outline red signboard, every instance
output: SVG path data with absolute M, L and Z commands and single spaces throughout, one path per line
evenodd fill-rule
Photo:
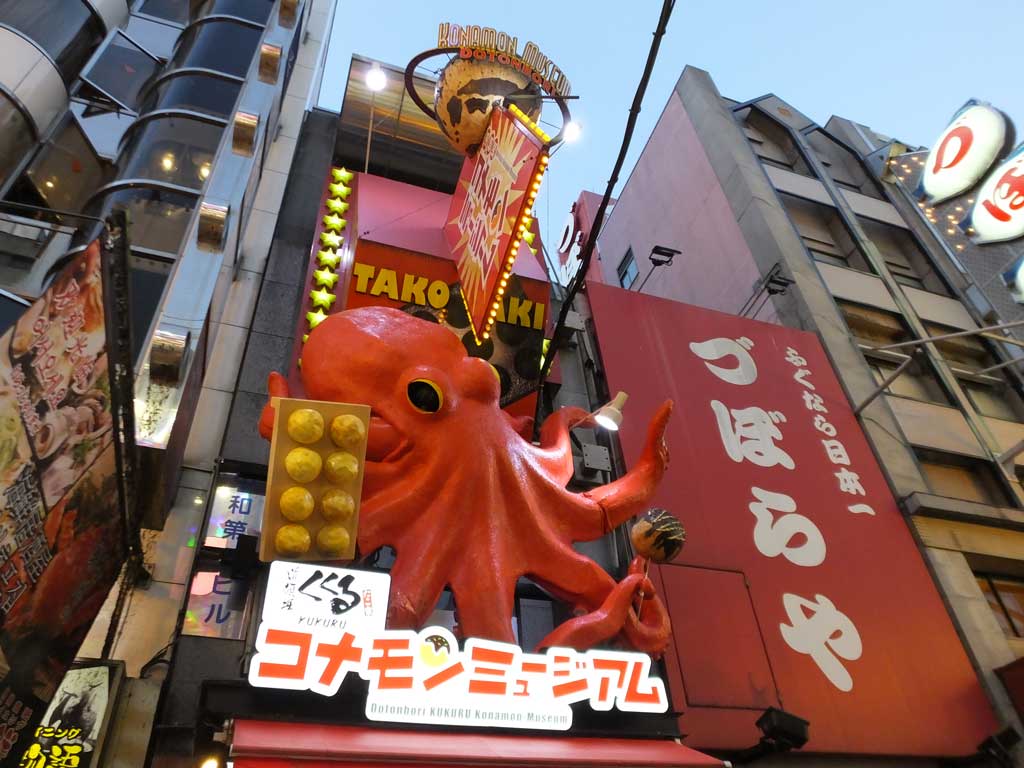
M 998 726 L 945 608 L 823 349 L 815 335 L 591 283 L 588 290 L 610 390 L 629 392 L 629 409 L 620 434 L 627 461 L 636 461 L 643 445 L 646 418 L 665 397 L 677 403 L 666 437 L 673 461 L 654 501 L 681 517 L 689 535 L 680 559 L 659 571 L 677 648 L 667 656 L 675 703 L 688 744 L 699 748 L 741 748 L 757 742 L 756 718 L 766 706 L 780 707 L 811 722 L 806 751 L 903 755 L 967 755 Z
M 526 126 L 524 120 L 501 108 L 494 107 L 488 128 L 476 156 L 465 160 L 456 190 L 453 196 L 445 229 L 445 236 L 457 266 L 463 296 L 474 332 L 479 340 L 487 339 L 496 319 L 497 305 L 503 295 L 524 234 L 530 230 L 526 215 L 532 207 L 547 158 L 536 132 Z

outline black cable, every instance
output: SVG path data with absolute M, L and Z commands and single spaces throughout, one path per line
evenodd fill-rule
M 552 338 L 537 385 L 538 391 L 543 385 L 560 344 L 560 333 L 563 329 L 574 299 L 583 285 L 612 194 L 627 154 L 649 80 L 651 76 L 661 42 L 676 0 L 664 0 L 662 9 L 643 73 L 631 106 L 620 150 L 604 195 L 597 210 L 591 230 L 581 256 L 580 265 L 569 286 L 553 331 Z

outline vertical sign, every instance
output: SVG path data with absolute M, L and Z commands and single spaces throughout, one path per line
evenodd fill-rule
M 756 739 L 756 711 L 778 704 L 812 722 L 807 750 L 820 752 L 927 755 L 968 754 L 997 728 L 990 707 L 914 541 L 818 339 L 807 333 L 591 283 L 587 288 L 610 389 L 629 391 L 631 412 L 620 432 L 627 461 L 636 461 L 645 441 L 644 418 L 667 396 L 679 404 L 665 434 L 674 461 L 656 494 L 655 503 L 679 514 L 688 530 L 688 544 L 676 562 L 659 568 L 677 647 L 666 656 L 684 700 L 675 702 L 690 743 L 698 747 L 740 748 Z
M 488 339 L 511 275 L 511 269 L 523 239 L 529 240 L 530 218 L 528 214 L 533 205 L 547 161 L 542 142 L 543 133 L 518 110 L 494 107 L 488 127 L 476 156 L 466 159 L 452 201 L 444 232 L 458 269 L 462 294 L 477 342 Z
M 95 241 L 63 270 L 48 289 L 0 339 L 0 765 L 21 755 L 117 576 L 125 556 L 121 477 L 115 439 L 114 421 L 121 419 L 112 404 L 118 395 L 117 382 L 131 371 L 107 341 L 107 303 L 100 245 Z

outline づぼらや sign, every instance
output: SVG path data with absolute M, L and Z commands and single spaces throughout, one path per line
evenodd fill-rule
M 630 407 L 642 412 L 670 396 L 681 404 L 665 431 L 673 462 L 652 502 L 665 508 L 686 498 L 687 545 L 677 560 L 656 569 L 672 624 L 675 649 L 666 654 L 675 710 L 683 712 L 679 725 L 695 748 L 744 748 L 756 734 L 752 717 L 740 718 L 741 712 L 781 706 L 813 723 L 807 749 L 818 752 L 919 755 L 969 754 L 996 726 L 992 711 L 917 547 L 819 340 L 812 334 L 593 283 L 587 289 L 610 390 L 630 392 Z M 645 442 L 644 426 L 627 418 L 619 430 L 627 463 L 637 462 Z
M 252 686 L 313 691 L 329 697 L 335 694 L 350 672 L 370 682 L 365 716 L 378 721 L 482 727 L 505 727 L 547 730 L 568 730 L 572 723 L 572 703 L 587 701 L 593 709 L 664 713 L 669 704 L 663 681 L 650 675 L 652 663 L 646 654 L 605 650 L 578 651 L 552 647 L 543 654 L 525 653 L 516 645 L 472 638 L 461 648 L 452 633 L 444 627 L 429 627 L 419 631 L 384 629 L 390 578 L 388 574 L 277 561 L 272 566 L 249 682 Z

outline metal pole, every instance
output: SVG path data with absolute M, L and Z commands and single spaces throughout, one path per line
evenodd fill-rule
M 941 341 L 949 339 L 981 334 L 991 331 L 1002 330 L 1022 326 L 1024 326 L 1024 320 L 1019 320 L 1011 322 L 969 330 L 930 337 L 876 347 L 871 347 L 870 350 L 882 351 L 920 345 L 930 342 Z
M 662 265 L 652 263 L 652 267 L 644 278 L 640 285 L 636 290 L 638 292 L 642 292 L 642 290 L 647 281 L 656 269 Z
M 371 91 L 371 95 L 370 114 L 368 130 L 365 153 L 364 173 L 368 173 L 371 142 L 373 133 L 374 121 L 375 97 L 377 91 Z
M 1024 357 L 1018 357 L 994 365 L 978 371 L 974 372 L 979 375 L 983 375 L 993 371 L 1001 369 L 1017 363 L 1024 362 Z
M 855 408 L 854 414 L 857 415 L 872 402 L 893 382 L 902 374 L 914 359 L 917 349 L 908 357 L 886 378 L 878 386 L 862 403 Z

